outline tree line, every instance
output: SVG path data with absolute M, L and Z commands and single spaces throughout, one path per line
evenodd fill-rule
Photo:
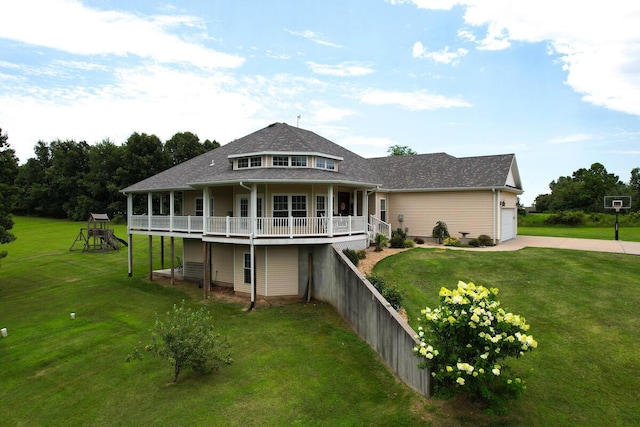
M 196 134 L 189 132 L 179 132 L 163 143 L 156 135 L 135 132 L 120 146 L 107 138 L 94 146 L 82 141 L 78 142 L 71 140 L 46 142 L 38 141 L 34 148 L 35 155 L 20 166 L 14 150 L 9 147 L 7 134 L 1 134 L 2 138 L 0 148 L 0 218 L 9 214 L 78 220 L 86 220 L 92 212 L 106 213 L 112 218 L 124 215 L 126 210 L 126 199 L 119 191 L 124 188 L 221 145 L 215 140 L 200 141 Z
M 581 168 L 577 170 L 570 176 L 560 177 L 549 184 L 550 193 L 538 195 L 535 200 L 536 212 L 582 211 L 586 213 L 594 213 L 605 212 L 603 202 L 604 196 L 630 196 L 632 201 L 631 211 L 640 211 L 640 167 L 635 167 L 631 172 L 629 183 L 622 182 L 617 175 L 608 172 L 602 164 L 594 162 L 589 169 Z

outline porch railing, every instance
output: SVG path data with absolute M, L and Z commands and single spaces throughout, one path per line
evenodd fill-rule
M 368 233 L 372 241 L 374 241 L 377 234 L 384 234 L 389 240 L 391 237 L 391 227 L 390 223 L 382 221 L 373 215 L 370 215 L 368 225 Z
M 219 235 L 228 237 L 237 236 L 250 236 L 253 232 L 255 237 L 316 237 L 359 234 L 366 233 L 368 228 L 365 218 L 360 216 L 320 217 L 260 217 L 256 218 L 238 217 L 209 217 L 205 218 L 198 216 L 132 215 L 130 219 L 129 227 L 134 230 L 197 233 L 203 233 L 207 235 Z

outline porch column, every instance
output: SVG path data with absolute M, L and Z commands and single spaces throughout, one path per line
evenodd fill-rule
M 210 203 L 210 198 L 209 189 L 210 188 L 207 187 L 203 188 L 203 231 L 202 229 L 203 234 L 207 234 L 207 225 L 210 212 L 211 208 Z
M 367 189 L 363 189 L 362 192 L 362 215 L 365 219 L 365 223 L 368 223 L 368 198 Z
M 203 290 L 203 297 L 204 301 L 208 301 L 208 295 L 211 284 L 211 261 L 210 263 L 211 248 L 210 244 L 206 242 L 203 242 L 203 266 L 204 264 L 203 273 L 203 280 L 202 284 Z
M 128 276 L 132 278 L 133 258 L 133 251 L 132 244 L 133 236 L 131 232 L 131 224 L 133 213 L 133 195 L 128 193 L 127 198 L 127 221 L 128 241 L 128 245 L 127 249 L 128 255 Z
M 175 213 L 175 205 L 174 207 L 175 201 L 175 192 L 171 190 L 170 195 L 170 208 L 169 206 L 170 223 L 169 228 L 170 232 L 173 232 L 173 220 Z
M 153 249 L 152 251 L 153 240 L 152 242 L 153 236 L 149 234 L 148 239 L 148 264 L 149 270 L 148 277 L 151 282 L 153 278 L 152 276 L 153 270 Z
M 148 201 L 147 205 L 148 225 L 148 230 L 150 231 L 152 227 L 152 223 L 153 207 L 152 193 L 151 192 L 147 194 Z
M 175 253 L 174 238 L 172 235 L 170 238 L 170 281 L 171 285 L 175 285 Z
M 333 196 L 334 198 L 333 190 L 333 184 L 330 184 L 328 188 L 327 203 L 328 219 L 327 232 L 329 237 L 333 237 Z
M 353 212 L 352 216 L 357 217 L 358 207 L 358 201 L 357 194 L 359 190 L 354 190 L 353 195 L 354 206 L 353 207 Z

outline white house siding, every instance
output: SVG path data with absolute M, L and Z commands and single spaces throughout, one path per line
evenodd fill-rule
M 267 292 L 266 296 L 287 296 L 298 295 L 298 275 L 299 271 L 298 256 L 298 246 L 293 245 L 289 246 L 271 246 L 267 248 L 267 256 L 268 260 L 267 269 Z
M 256 278 L 256 294 L 260 296 L 293 296 L 298 295 L 298 246 L 293 245 L 289 246 L 271 246 L 267 247 L 255 246 Z M 250 247 L 246 245 L 235 245 L 234 266 L 234 290 L 238 292 L 251 293 L 250 285 L 244 283 L 244 270 L 243 265 L 244 253 L 250 253 Z
M 430 237 L 437 221 L 444 221 L 447 225 L 451 237 L 461 237 L 460 232 L 469 232 L 468 237 L 476 237 L 483 234 L 493 237 L 494 231 L 493 219 L 498 213 L 494 206 L 494 194 L 490 191 L 442 192 L 420 193 L 414 192 L 390 193 L 387 198 L 388 217 L 393 230 L 400 228 L 408 228 L 408 236 Z M 398 222 L 398 215 L 403 215 L 404 222 Z
M 234 282 L 234 254 L 233 245 L 225 244 L 212 244 L 211 253 L 212 251 L 212 258 L 211 279 L 216 285 L 232 287 Z

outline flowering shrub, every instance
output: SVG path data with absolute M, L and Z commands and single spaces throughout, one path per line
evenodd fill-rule
M 414 347 L 414 351 L 421 359 L 420 367 L 429 368 L 434 379 L 436 392 L 445 390 L 468 392 L 485 401 L 496 411 L 504 412 L 503 397 L 517 397 L 526 387 L 521 379 L 510 374 L 509 370 L 502 360 L 508 357 L 518 357 L 537 347 L 537 343 L 532 336 L 525 333 L 530 329 L 524 317 L 509 312 L 502 308 L 497 298 L 498 290 L 460 281 L 455 289 L 450 290 L 444 287 L 439 292 L 441 307 L 433 309 L 427 308 L 421 311 L 421 325 L 418 329 L 419 344 Z

